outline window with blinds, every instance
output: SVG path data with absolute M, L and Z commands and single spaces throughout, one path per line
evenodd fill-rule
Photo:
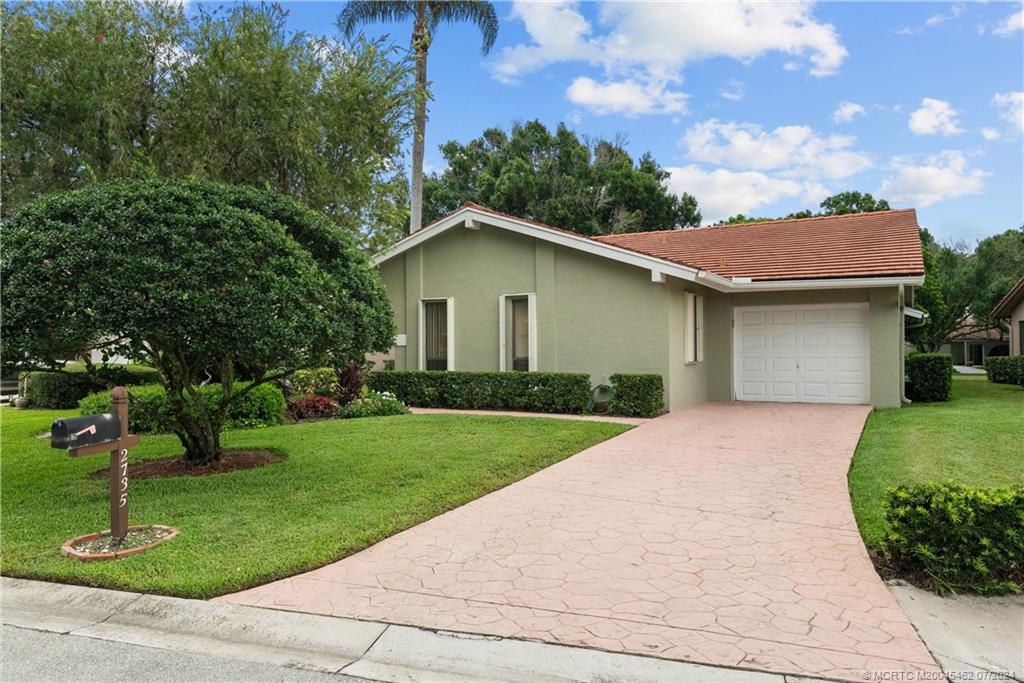
M 426 370 L 448 370 L 447 350 L 448 346 L 447 333 L 447 301 L 423 301 L 424 329 L 424 354 Z
M 528 297 L 523 297 L 508 298 L 509 312 L 509 330 L 510 338 L 508 346 L 510 351 L 511 367 L 514 371 L 529 371 L 529 308 Z

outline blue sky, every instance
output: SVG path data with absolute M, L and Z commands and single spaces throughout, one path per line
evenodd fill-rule
M 800 4 L 495 2 L 502 24 L 494 51 L 482 58 L 478 31 L 472 26 L 443 26 L 436 36 L 428 64 L 433 93 L 427 136 L 427 168 L 443 167 L 438 145 L 450 139 L 469 140 L 486 128 L 536 118 L 551 126 L 563 120 L 580 133 L 596 136 L 623 135 L 635 156 L 650 150 L 661 165 L 672 169 L 671 188 L 697 195 L 706 223 L 737 212 L 770 216 L 816 206 L 823 196 L 849 188 L 887 197 L 894 206 L 917 206 L 920 222 L 942 240 L 974 240 L 1024 223 L 1024 17 L 1021 3 L 836 3 Z M 341 3 L 285 3 L 294 29 L 330 35 Z M 402 46 L 408 45 L 409 24 L 370 26 L 368 36 L 389 35 Z

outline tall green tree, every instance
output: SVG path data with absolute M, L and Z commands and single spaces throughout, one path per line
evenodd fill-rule
M 846 191 L 828 197 L 819 204 L 821 210 L 818 215 L 839 215 L 857 213 L 861 213 L 890 210 L 890 206 L 886 199 L 876 199 L 869 193 L 862 193 L 858 191 Z
M 413 21 L 411 44 L 415 62 L 415 99 L 414 132 L 412 151 L 410 233 L 419 230 L 423 219 L 423 169 L 428 93 L 427 64 L 429 50 L 438 27 L 444 23 L 472 22 L 480 29 L 482 36 L 481 52 L 487 55 L 495 43 L 499 26 L 497 14 L 492 3 L 482 0 L 350 0 L 339 16 L 338 25 L 344 34 L 351 37 L 359 27 L 368 23 L 406 21 Z
M 424 187 L 424 219 L 430 222 L 455 210 L 466 201 L 473 201 L 504 212 L 590 234 L 681 228 L 699 224 L 700 216 L 695 198 L 688 194 L 677 196 L 667 189 L 668 173 L 648 153 L 635 162 L 619 142 L 606 140 L 585 141 L 561 123 L 553 133 L 538 120 L 514 125 L 509 133 L 497 127 L 485 130 L 481 136 L 466 143 L 450 141 L 440 147 L 448 168 L 425 179 Z
M 62 4 L 4 4 L 2 116 L 2 179 L 5 216 L 39 194 L 114 178 L 137 177 L 198 177 L 270 189 L 290 195 L 331 216 L 340 225 L 372 235 L 394 220 L 392 179 L 400 171 L 401 143 L 407 132 L 412 101 L 408 61 L 381 42 L 354 41 L 346 44 L 285 29 L 286 12 L 276 5 L 237 5 L 184 17 L 180 3 L 155 1 L 136 3 L 72 0 Z
M 869 193 L 862 193 L 858 191 L 845 191 L 825 198 L 819 205 L 820 211 L 803 210 L 791 213 L 783 217 L 749 217 L 742 214 L 737 214 L 719 222 L 720 225 L 777 220 L 807 218 L 818 216 L 827 216 L 890 210 L 890 204 L 884 199 L 876 199 Z

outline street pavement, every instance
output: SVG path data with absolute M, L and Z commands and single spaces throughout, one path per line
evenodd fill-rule
M 78 682 L 102 681 L 106 683 L 147 681 L 153 683 L 232 683 L 236 682 L 325 683 L 342 683 L 358 680 L 344 675 L 313 672 L 279 666 L 245 662 L 198 654 L 193 654 L 60 633 L 37 631 L 4 625 L 0 631 L 0 680 L 23 683 Z

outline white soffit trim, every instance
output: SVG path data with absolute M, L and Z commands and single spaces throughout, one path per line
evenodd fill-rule
M 746 278 L 728 278 L 594 240 L 468 207 L 464 208 L 401 240 L 388 249 L 373 256 L 371 260 L 374 265 L 378 265 L 452 228 L 465 226 L 467 221 L 476 221 L 581 251 L 688 281 L 695 281 L 720 292 L 808 290 L 906 286 L 920 286 L 925 276 L 896 276 L 783 280 L 745 281 Z

